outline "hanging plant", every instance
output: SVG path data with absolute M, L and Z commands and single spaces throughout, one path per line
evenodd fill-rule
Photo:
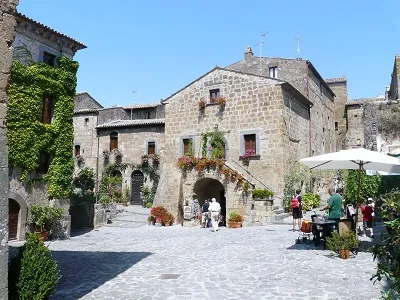
M 224 107 L 226 104 L 226 99 L 223 97 L 218 97 L 216 100 L 216 102 L 220 107 Z
M 157 154 L 153 154 L 152 157 L 153 163 L 158 164 L 160 159 L 160 156 Z
M 117 148 L 116 148 L 112 150 L 113 155 L 117 158 L 122 158 L 122 151 Z
M 149 159 L 149 156 L 148 155 L 144 155 L 141 157 L 142 161 L 143 164 L 147 164 Z
M 206 106 L 206 102 L 202 99 L 200 99 L 198 103 L 199 108 L 201 111 L 205 111 L 204 110 Z
M 85 160 L 83 156 L 81 155 L 76 155 L 75 158 L 78 165 L 78 166 L 82 166 L 80 165 L 83 164 Z
M 104 149 L 102 152 L 103 157 L 104 159 L 108 159 L 110 156 L 110 151 L 108 149 Z

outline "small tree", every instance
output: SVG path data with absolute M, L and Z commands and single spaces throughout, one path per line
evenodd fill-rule
M 95 186 L 95 175 L 93 169 L 89 168 L 83 168 L 79 173 L 73 180 L 73 186 L 76 188 L 80 189 L 82 192 L 82 194 L 85 194 L 89 192 L 92 192 Z
M 365 171 L 360 171 L 360 193 L 358 198 L 358 170 L 349 170 L 347 174 L 345 190 L 346 201 L 352 204 L 357 207 L 364 203 L 369 198 L 367 197 L 372 197 L 377 196 L 380 188 L 381 176 L 377 175 L 372 176 L 368 176 Z
M 26 300 L 37 300 L 48 299 L 55 290 L 57 284 L 61 276 L 56 262 L 51 256 L 50 250 L 41 242 L 39 240 L 39 236 L 35 234 L 28 234 L 26 242 L 23 249 L 21 264 L 21 268 L 17 285 L 19 295 L 19 299 Z

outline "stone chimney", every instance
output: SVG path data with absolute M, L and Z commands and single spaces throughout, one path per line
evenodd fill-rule
M 253 56 L 253 53 L 251 48 L 250 46 L 246 48 L 244 55 L 246 61 L 251 60 Z

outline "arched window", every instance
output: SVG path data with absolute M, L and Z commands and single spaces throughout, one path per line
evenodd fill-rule
M 75 145 L 74 149 L 74 153 L 75 157 L 79 155 L 80 155 L 80 145 Z
M 114 149 L 118 149 L 118 133 L 116 132 L 112 132 L 110 135 L 110 151 L 112 151 Z

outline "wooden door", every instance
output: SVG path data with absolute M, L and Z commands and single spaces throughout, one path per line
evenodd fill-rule
M 17 239 L 18 225 L 18 219 L 20 208 L 19 204 L 14 200 L 13 199 L 9 199 L 9 223 L 8 227 L 9 233 L 9 240 Z
M 140 196 L 141 188 L 143 185 L 144 177 L 142 172 L 138 170 L 136 170 L 132 172 L 131 179 L 131 204 L 136 205 L 142 205 L 142 201 Z

